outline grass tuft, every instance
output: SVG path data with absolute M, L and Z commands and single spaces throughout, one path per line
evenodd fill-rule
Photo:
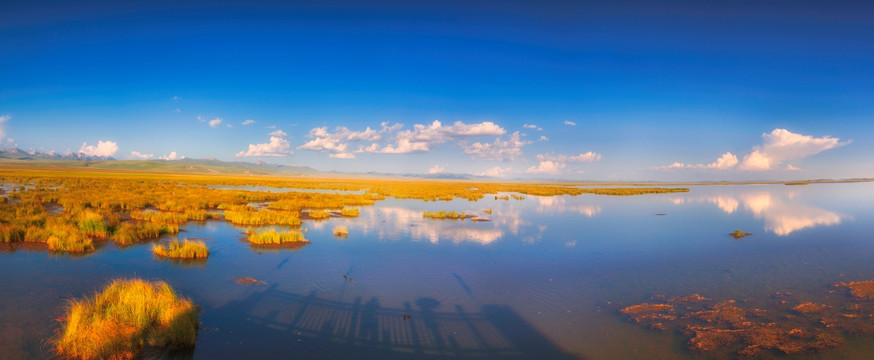
M 153 251 L 155 255 L 164 257 L 182 259 L 204 259 L 208 257 L 209 253 L 208 249 L 203 241 L 190 241 L 185 239 L 181 242 L 175 239 L 169 242 L 166 246 L 158 244 L 153 245 Z
M 291 231 L 279 232 L 274 229 L 258 232 L 249 232 L 247 235 L 247 239 L 250 243 L 258 245 L 280 245 L 290 243 L 306 243 L 308 242 L 300 231 Z
M 341 225 L 334 228 L 333 231 L 334 236 L 341 237 L 343 237 L 348 236 L 349 232 L 348 233 L 348 229 L 345 225 Z
M 138 279 L 118 279 L 113 281 L 100 292 L 91 297 L 71 301 L 62 322 L 62 330 L 52 342 L 56 353 L 62 357 L 81 359 L 130 359 L 142 357 L 145 348 L 165 349 L 184 348 L 194 346 L 196 339 L 198 324 L 198 310 L 190 300 L 178 297 L 172 288 L 165 282 L 150 282 Z

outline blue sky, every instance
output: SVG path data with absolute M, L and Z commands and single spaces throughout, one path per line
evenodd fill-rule
M 715 180 L 874 177 L 874 5 L 861 2 L 777 2 L 767 5 L 739 1 L 623 2 L 441 2 L 437 3 L 320 1 L 316 3 L 191 1 L 103 2 L 6 1 L 0 4 L 0 120 L 4 145 L 28 150 L 109 154 L 118 159 L 168 156 L 305 165 L 321 170 L 421 173 L 433 172 L 487 174 L 510 178 L 554 178 L 588 180 Z

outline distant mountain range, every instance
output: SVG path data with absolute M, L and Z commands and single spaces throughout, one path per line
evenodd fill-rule
M 29 151 L 25 151 L 15 147 L 5 149 L 0 149 L 0 159 L 29 160 L 74 160 L 83 161 L 106 160 L 116 160 L 112 157 L 94 156 L 90 156 L 83 153 L 69 153 L 61 155 L 53 151 L 49 152 L 38 152 L 34 150 Z
M 45 166 L 63 168 L 86 168 L 116 170 L 141 171 L 177 173 L 238 175 L 316 175 L 322 173 L 309 167 L 272 164 L 261 162 L 254 163 L 244 162 L 227 162 L 215 159 L 146 160 L 117 160 L 111 157 L 91 156 L 80 153 L 69 153 L 61 155 L 54 152 L 25 151 L 16 148 L 0 149 L 0 163 Z

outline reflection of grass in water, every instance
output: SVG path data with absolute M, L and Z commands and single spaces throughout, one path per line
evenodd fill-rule
M 84 359 L 128 359 L 141 357 L 146 348 L 190 348 L 195 344 L 198 325 L 198 309 L 190 300 L 179 297 L 166 282 L 149 282 L 137 279 L 119 279 L 114 281 L 95 296 L 69 302 L 67 314 L 62 319 L 62 331 L 52 341 L 57 354 L 64 357 Z
M 341 225 L 334 228 L 333 231 L 334 236 L 339 237 L 345 237 L 349 235 L 348 229 L 345 225 Z
M 163 257 L 181 259 L 207 259 L 209 252 L 204 242 L 200 241 L 190 241 L 186 238 L 181 242 L 176 239 L 170 241 L 167 245 L 155 244 L 153 246 L 153 251 L 155 255 Z
M 187 267 L 193 267 L 204 268 L 207 263 L 207 258 L 174 258 L 166 257 L 155 255 L 155 259 L 163 262 L 167 262 L 174 266 Z

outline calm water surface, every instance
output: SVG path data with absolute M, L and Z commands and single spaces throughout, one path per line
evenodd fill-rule
M 135 277 L 164 280 L 202 307 L 202 324 L 193 358 L 318 358 L 411 359 L 456 357 L 566 359 L 658 359 L 727 357 L 731 354 L 697 354 L 686 349 L 687 338 L 678 333 L 651 331 L 625 320 L 617 306 L 646 302 L 654 295 L 677 296 L 698 293 L 709 298 L 744 301 L 746 306 L 773 307 L 772 294 L 789 290 L 798 297 L 815 301 L 836 282 L 874 279 L 874 183 L 852 184 L 693 186 L 689 193 L 619 197 L 589 195 L 552 197 L 527 196 L 525 200 L 497 200 L 434 202 L 389 199 L 361 209 L 360 218 L 303 222 L 311 244 L 298 249 L 256 249 L 241 241 L 244 230 L 220 221 L 187 224 L 181 237 L 204 237 L 212 253 L 206 263 L 184 264 L 154 259 L 148 243 L 121 249 L 109 244 L 84 257 L 56 255 L 41 250 L 7 249 L 0 257 L 0 358 L 45 358 L 51 355 L 44 341 L 52 335 L 67 299 L 92 293 L 116 277 Z M 874 354 L 874 337 L 847 338 L 846 345 L 810 358 L 871 358 Z M 463 210 L 491 220 L 482 222 L 422 219 L 422 210 Z M 232 279 L 249 275 L 268 284 L 242 287 Z M 737 227 L 755 235 L 736 240 L 727 235 Z M 346 224 L 350 236 L 336 239 L 331 229 Z

